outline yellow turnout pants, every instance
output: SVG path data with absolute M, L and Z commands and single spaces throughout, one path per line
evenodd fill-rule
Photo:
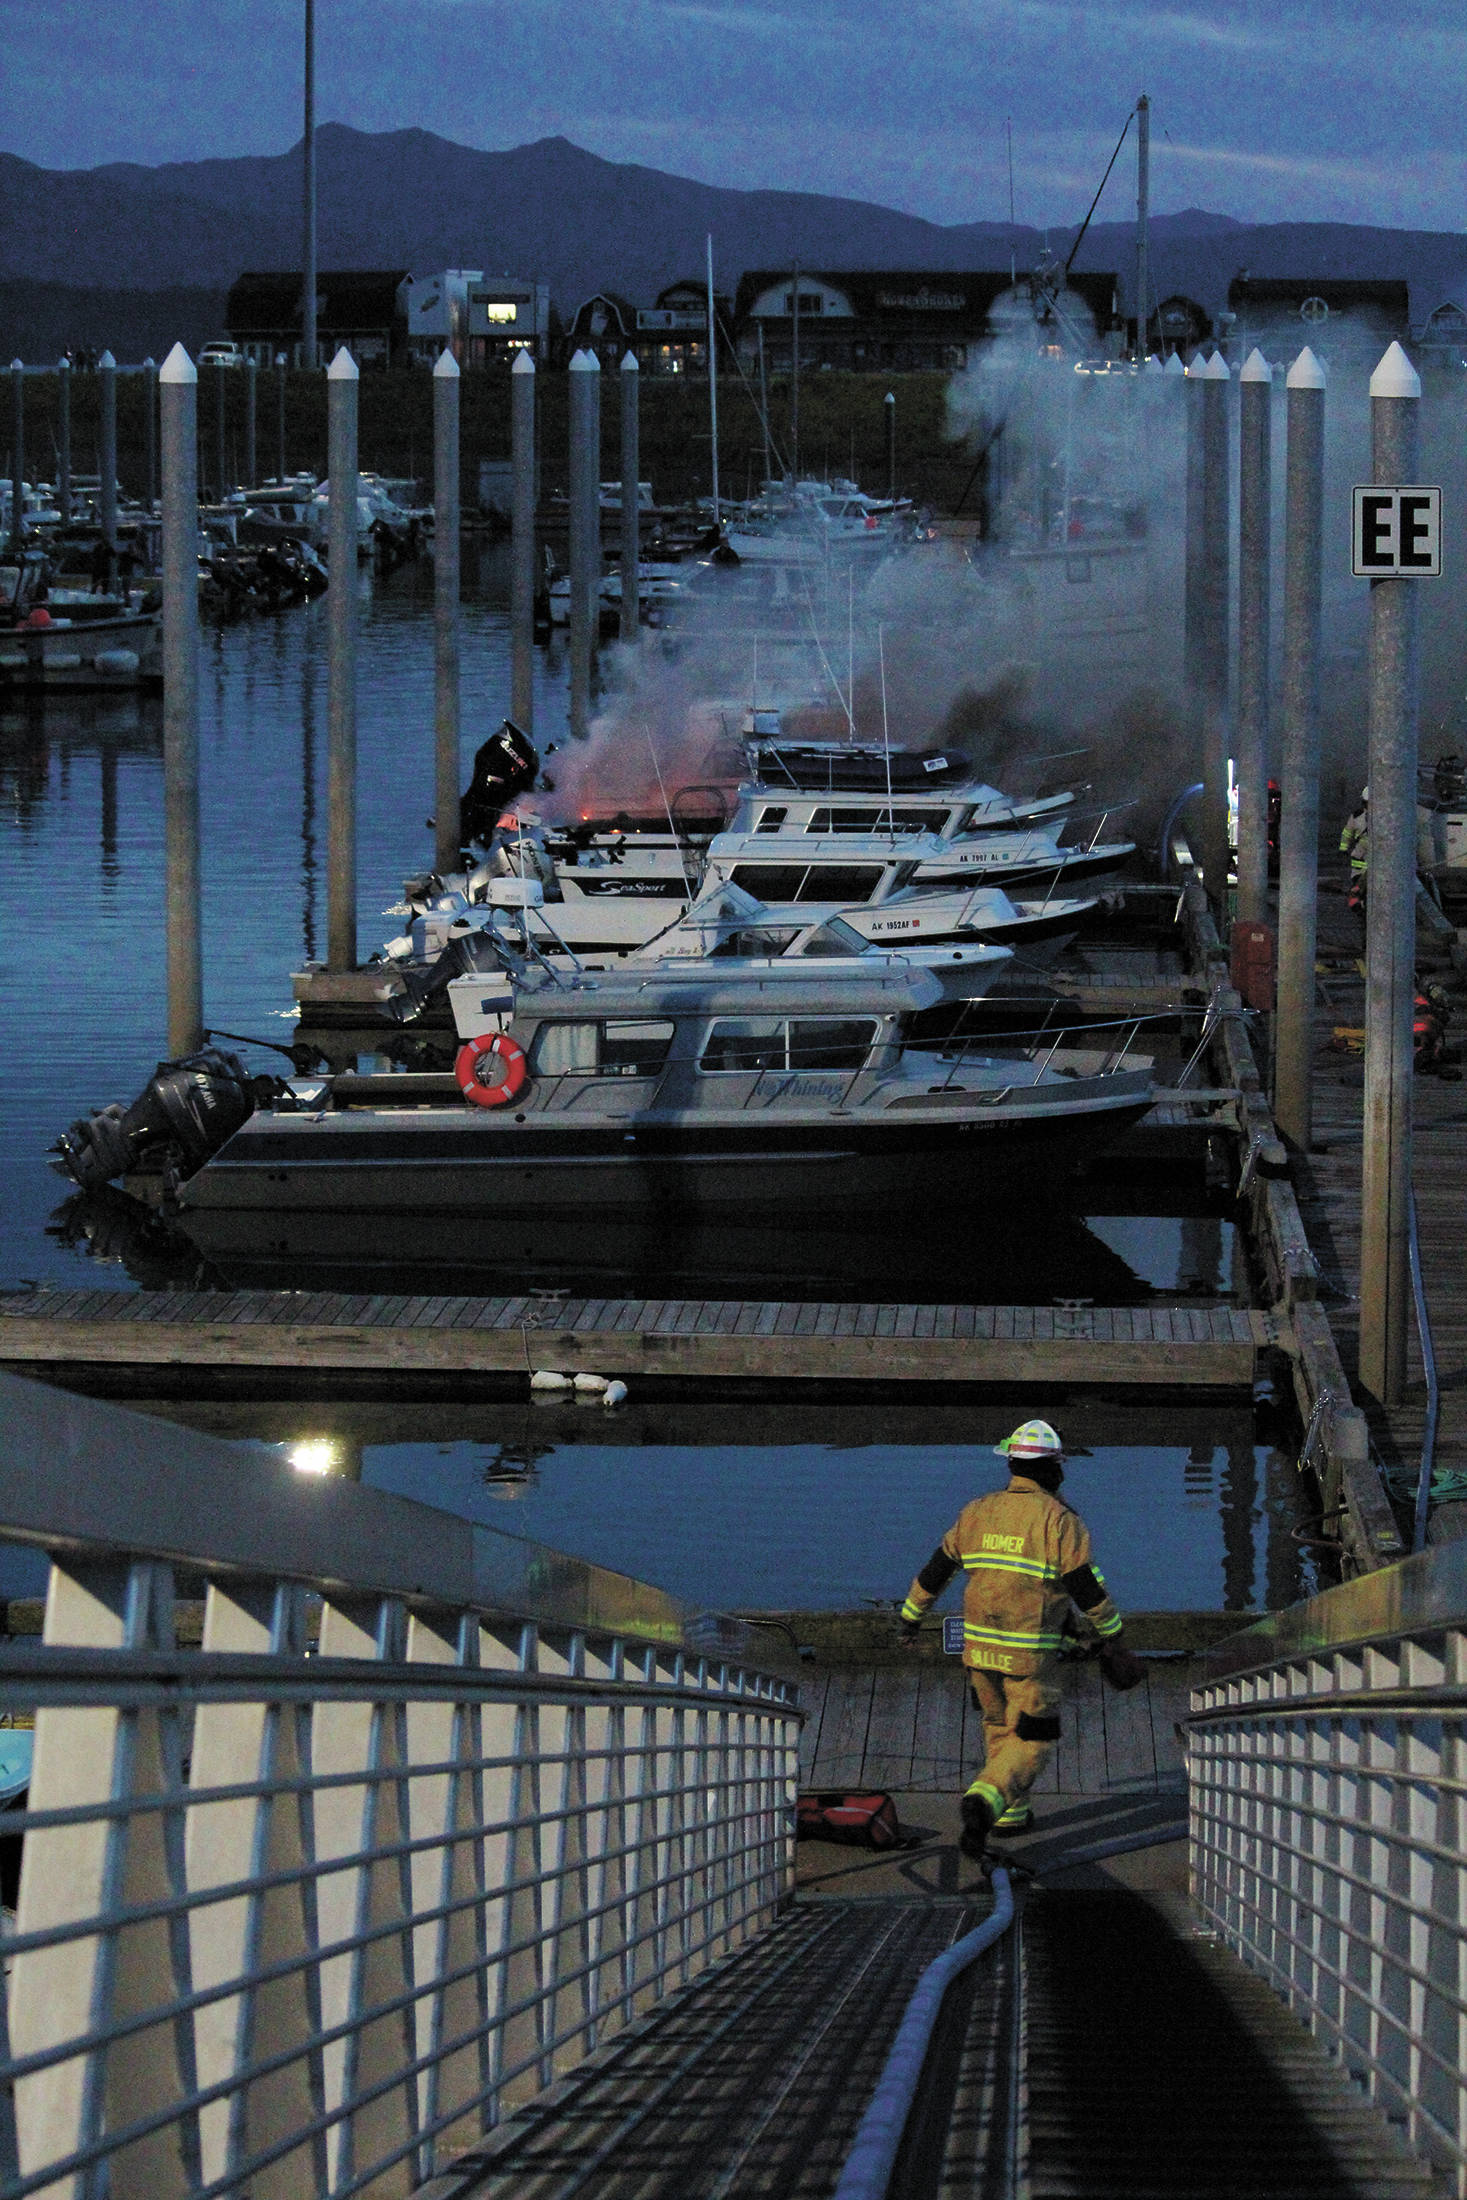
M 1049 1760 L 1059 1737 L 1061 1689 L 1054 1662 L 1046 1658 L 1033 1676 L 1013 1677 L 978 1666 L 968 1668 L 973 1697 L 984 1723 L 985 1755 L 982 1767 L 966 1793 L 981 1796 L 989 1805 L 996 1820 L 1010 1804 L 1024 1798 Z

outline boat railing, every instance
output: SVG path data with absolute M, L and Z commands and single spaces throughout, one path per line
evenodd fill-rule
M 951 1059 L 944 1090 L 959 1070 L 973 1059 L 975 1047 L 987 1059 L 1004 1059 L 1017 1052 L 1020 1058 L 1036 1061 L 1045 1038 L 1051 1041 L 1037 1072 L 1042 1076 L 1063 1044 L 1080 1045 L 1105 1032 L 1124 1031 L 1127 1037 L 1114 1048 L 1097 1075 L 1119 1074 L 1144 1026 L 1170 1024 L 1174 1019 L 1161 1012 L 1099 1022 L 1064 1020 L 1056 1030 L 1052 1022 L 1062 1004 L 1052 1003 L 1040 1025 L 1031 1031 L 964 1032 Z M 948 1052 L 959 1040 L 958 1032 L 902 1041 L 903 1051 L 948 1059 Z

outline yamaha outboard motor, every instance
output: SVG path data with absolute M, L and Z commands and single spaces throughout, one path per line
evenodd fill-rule
M 128 1109 L 114 1104 L 74 1123 L 55 1143 L 52 1166 L 75 1181 L 84 1191 L 93 1191 L 136 1168 L 145 1153 L 154 1154 L 164 1168 L 181 1177 L 191 1175 L 222 1146 L 245 1121 L 280 1089 L 278 1079 L 251 1076 L 236 1056 L 207 1048 L 176 1062 L 161 1062 L 141 1095 Z
M 473 841 L 488 846 L 505 804 L 531 789 L 539 768 L 539 754 L 529 737 L 507 717 L 499 729 L 480 746 L 475 757 L 470 783 L 461 801 L 461 837 L 466 846 Z

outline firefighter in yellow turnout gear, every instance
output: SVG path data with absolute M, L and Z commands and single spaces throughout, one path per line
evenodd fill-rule
M 1009 1460 L 1009 1486 L 968 1503 L 913 1581 L 900 1612 L 905 1634 L 914 1640 L 922 1616 L 959 1570 L 965 1571 L 964 1661 L 985 1732 L 985 1761 L 963 1797 L 961 1849 L 968 1857 L 982 1857 L 991 1830 L 1020 1831 L 1033 1820 L 1026 1799 L 1060 1737 L 1060 1653 L 1067 1614 L 1072 1604 L 1100 1636 L 1102 1665 L 1112 1685 L 1128 1687 L 1144 1676 L 1144 1668 L 1121 1641 L 1123 1621 L 1091 1559 L 1089 1532 L 1080 1517 L 1058 1497 L 1065 1454 L 1061 1438 L 1048 1423 L 1031 1420 L 995 1448 Z

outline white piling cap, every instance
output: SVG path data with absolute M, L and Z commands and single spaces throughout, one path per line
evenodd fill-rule
M 359 378 L 359 370 L 356 362 L 346 345 L 341 345 L 327 370 L 327 380 L 356 382 Z
M 1307 344 L 1289 368 L 1285 386 L 1290 390 L 1323 390 L 1326 386 L 1325 368 Z
M 115 370 L 117 362 L 109 350 L 103 351 L 97 363 L 98 371 L 108 371 Z
M 1164 374 L 1174 377 L 1181 377 L 1185 375 L 1186 370 L 1178 352 L 1173 351 L 1168 354 L 1162 370 Z
M 884 403 L 894 405 L 896 401 L 895 392 L 889 391 L 885 394 Z
M 1200 378 L 1212 381 L 1230 381 L 1232 377 L 1227 363 L 1220 350 L 1215 350 L 1203 370 Z
M 581 348 L 570 360 L 569 372 L 600 373 L 600 362 L 595 353 Z
M 1242 383 L 1273 383 L 1273 368 L 1258 348 L 1254 346 L 1243 365 L 1239 378 Z
M 152 369 L 156 371 L 156 363 L 151 354 L 146 356 L 143 362 L 143 366 L 145 370 Z
M 517 352 L 511 371 L 512 375 L 534 374 L 536 370 L 534 360 L 528 348 L 521 348 Z
M 433 368 L 434 378 L 457 379 L 461 376 L 458 362 L 450 348 L 445 348 L 441 353 Z
M 1398 341 L 1393 340 L 1371 376 L 1369 390 L 1371 398 L 1419 398 L 1421 394 L 1420 378 Z
M 24 372 L 24 361 L 17 356 L 11 363 L 11 373 Z
M 622 373 L 636 373 L 640 371 L 640 363 L 634 352 L 629 349 L 623 356 L 620 364 Z
M 176 343 L 165 359 L 159 372 L 160 383 L 172 385 L 188 385 L 197 383 L 197 371 L 193 361 L 181 343 Z
M 71 362 L 69 358 L 64 355 L 58 361 L 58 371 L 63 372 L 69 372 L 71 369 Z

